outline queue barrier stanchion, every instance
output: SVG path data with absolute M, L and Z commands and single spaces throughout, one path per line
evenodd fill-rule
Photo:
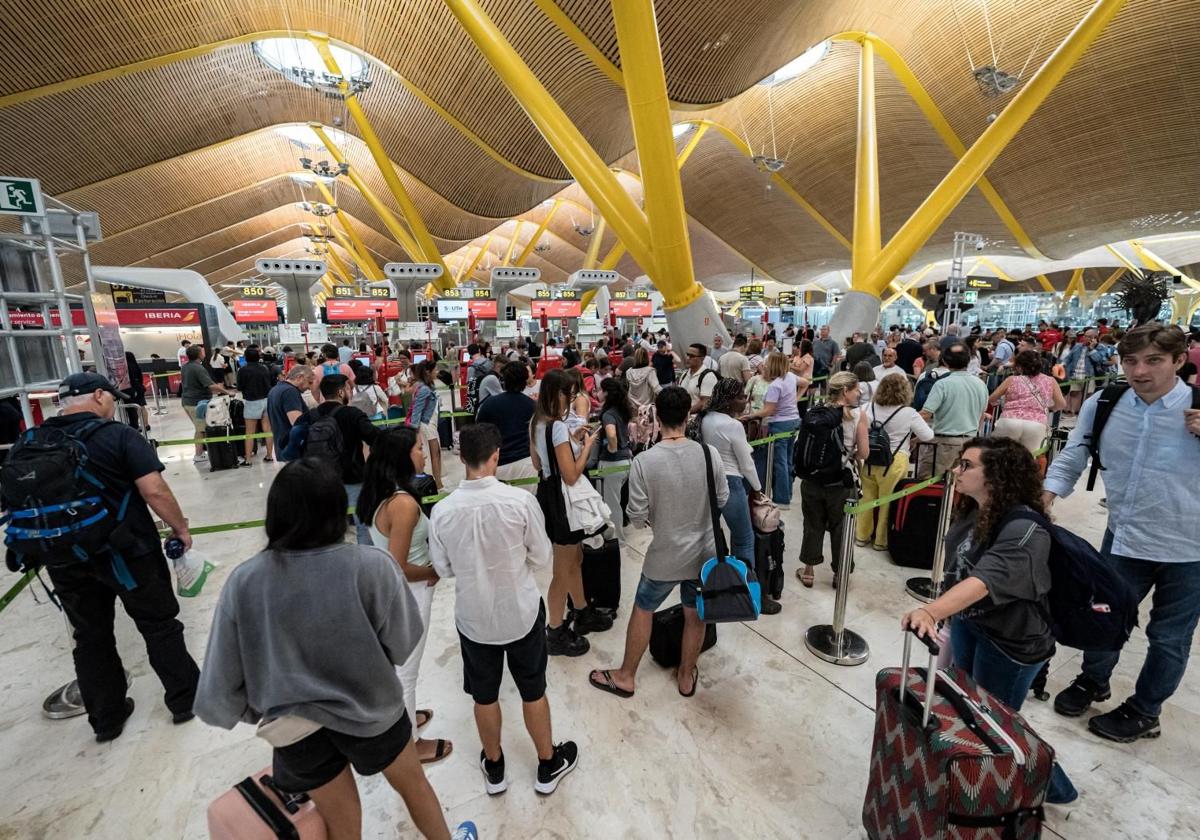
M 805 634 L 805 646 L 816 656 L 830 663 L 845 666 L 861 665 L 869 658 L 869 646 L 863 636 L 845 626 L 845 621 L 855 548 L 855 531 L 858 512 L 854 505 L 848 503 L 845 508 L 842 528 L 843 532 L 838 579 L 832 624 L 823 624 L 810 626 Z
M 957 472 L 951 469 L 945 476 L 943 497 L 939 512 L 938 522 L 935 537 L 933 563 L 930 575 L 910 578 L 906 581 L 905 592 L 914 598 L 925 603 L 931 602 L 940 596 L 944 573 L 944 563 L 945 559 L 944 540 L 949 527 L 953 507 L 954 489 Z

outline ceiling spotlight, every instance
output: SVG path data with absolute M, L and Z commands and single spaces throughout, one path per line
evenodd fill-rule
M 320 217 L 325 217 L 333 215 L 337 212 L 337 208 L 328 204 L 305 202 L 304 209 Z
M 535 253 L 543 253 L 548 252 L 551 248 L 551 244 L 544 240 L 539 240 L 534 249 Z
M 987 65 L 974 70 L 973 74 L 979 88 L 984 95 L 990 97 L 998 97 L 1009 93 L 1021 83 L 1019 78 L 991 65 Z
M 762 155 L 756 155 L 752 159 L 759 170 L 761 172 L 774 174 L 782 170 L 786 165 L 786 160 Z
M 594 233 L 594 228 L 576 223 L 574 227 L 575 232 L 582 237 L 589 237 Z

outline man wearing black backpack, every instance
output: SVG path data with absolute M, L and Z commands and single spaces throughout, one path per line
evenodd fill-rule
M 325 459 L 340 472 L 351 507 L 356 504 L 365 472 L 364 444 L 370 447 L 382 430 L 372 424 L 367 415 L 359 409 L 348 404 L 353 392 L 353 384 L 342 374 L 327 374 L 320 381 L 320 390 L 323 400 L 314 412 L 307 434 L 303 456 Z M 371 545 L 369 526 L 355 522 L 358 544 Z
M 152 445 L 132 427 L 113 420 L 118 392 L 105 377 L 92 372 L 69 375 L 59 387 L 60 412 L 18 441 L 0 478 L 6 508 L 15 515 L 40 511 L 36 516 L 14 518 L 8 529 L 9 561 L 44 567 L 75 634 L 74 661 L 79 689 L 98 743 L 117 739 L 134 708 L 134 701 L 126 696 L 126 678 L 114 635 L 114 600 L 119 599 L 145 641 L 150 664 L 164 686 L 166 704 L 176 724 L 191 721 L 199 671 L 186 646 L 171 577 L 150 510 L 157 514 L 188 549 L 192 540 L 178 502 L 160 474 L 164 469 Z M 54 516 L 65 507 L 88 514 L 70 532 L 19 539 L 17 523 L 30 522 L 42 527 L 64 524 Z M 77 480 L 77 468 L 91 477 L 85 482 Z
M 1177 327 L 1151 323 L 1128 331 L 1117 348 L 1128 383 L 1105 387 L 1086 401 L 1065 447 L 1049 468 L 1044 485 L 1047 510 L 1056 497 L 1069 495 L 1091 458 L 1090 491 L 1097 470 L 1103 470 L 1108 500 L 1108 523 L 1101 551 L 1127 581 L 1140 601 L 1153 591 L 1153 606 L 1146 632 L 1150 646 L 1132 696 L 1111 711 L 1089 719 L 1091 732 L 1119 743 L 1160 736 L 1160 709 L 1181 684 L 1200 613 L 1200 499 L 1195 487 L 1200 471 L 1200 390 L 1183 383 L 1176 374 L 1186 360 L 1185 334 Z M 1057 713 L 1080 717 L 1095 702 L 1110 698 L 1110 677 L 1119 660 L 1119 651 L 1085 651 L 1081 674 L 1054 699 Z

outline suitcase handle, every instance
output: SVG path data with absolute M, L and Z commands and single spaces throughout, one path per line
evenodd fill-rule
M 919 636 L 914 628 L 910 628 L 905 635 L 901 667 L 901 680 L 900 693 L 901 707 L 905 706 L 905 696 L 909 694 L 909 664 L 911 656 L 912 638 L 917 638 L 923 643 L 929 652 L 929 656 L 926 671 L 927 677 L 925 695 L 923 700 L 912 693 L 913 697 L 922 709 L 921 727 L 927 727 L 931 718 L 937 680 L 936 658 L 940 651 L 938 644 L 932 639 Z
M 252 778 L 246 777 L 234 787 L 255 813 L 267 826 L 279 840 L 300 840 L 299 834 L 295 826 L 256 784 Z

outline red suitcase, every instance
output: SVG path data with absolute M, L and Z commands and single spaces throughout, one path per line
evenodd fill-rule
M 871 840 L 1032 840 L 1041 836 L 1044 803 L 1054 759 L 1054 752 L 1019 715 L 958 671 L 938 672 L 934 666 L 938 644 L 922 639 L 931 652 L 927 669 L 908 668 L 912 636 L 906 638 L 901 669 L 884 669 L 877 674 L 876 722 L 862 824 Z M 924 674 L 935 674 L 931 692 Z
M 275 786 L 269 767 L 245 779 L 223 794 L 210 805 L 207 812 L 208 829 L 211 840 L 274 840 L 281 837 L 290 840 L 326 840 L 327 834 L 325 823 L 306 794 L 297 795 L 284 793 Z

